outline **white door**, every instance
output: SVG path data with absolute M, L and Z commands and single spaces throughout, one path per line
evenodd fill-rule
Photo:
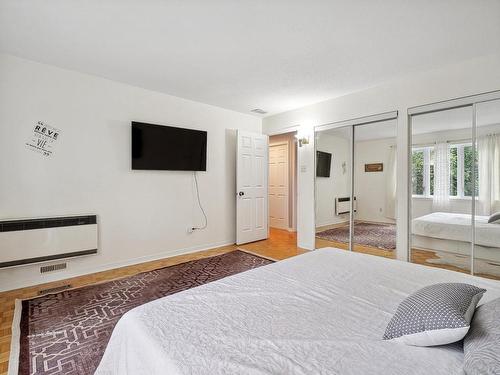
M 237 136 L 237 181 L 236 185 L 237 189 L 237 215 L 236 243 L 241 244 L 251 242 L 268 238 L 268 136 L 256 133 L 238 131 Z
M 288 146 L 287 142 L 282 144 L 272 145 L 269 148 L 269 221 L 270 227 L 282 229 L 289 229 L 289 176 L 288 153 Z

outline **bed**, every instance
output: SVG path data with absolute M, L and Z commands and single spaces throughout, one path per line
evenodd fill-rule
M 138 307 L 125 314 L 116 326 L 96 375 L 211 374 L 409 374 L 418 375 L 463 374 L 463 352 L 461 343 L 429 348 L 406 346 L 381 339 L 387 324 L 398 305 L 405 297 L 423 286 L 439 282 L 466 282 L 488 289 L 480 303 L 500 297 L 500 282 L 394 260 L 330 248 L 324 248 L 169 296 Z
M 435 212 L 430 214 L 419 217 L 412 220 L 412 248 L 441 252 L 445 252 L 449 254 L 454 254 L 452 257 L 440 254 L 443 259 L 446 258 L 452 263 L 458 265 L 463 264 L 466 268 L 470 267 L 471 241 L 472 236 L 471 215 L 464 214 L 439 212 Z M 492 224 L 487 222 L 489 217 L 476 215 L 475 218 L 475 239 L 474 256 L 478 267 L 485 273 L 500 274 L 500 224 Z
M 466 242 L 470 244 L 472 233 L 472 225 L 471 215 L 467 214 L 435 212 L 413 219 L 412 225 L 413 234 L 434 238 Z M 500 246 L 500 224 L 492 224 L 488 223 L 488 216 L 483 216 L 475 215 L 475 244 L 484 247 L 496 247 Z

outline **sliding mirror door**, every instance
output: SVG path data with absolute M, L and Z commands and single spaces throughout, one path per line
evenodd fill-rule
M 411 144 L 410 157 L 411 179 L 410 256 L 411 262 L 469 273 L 471 269 L 471 260 L 474 216 L 473 203 L 475 196 L 475 169 L 473 139 L 473 106 L 457 108 L 411 116 Z
M 476 183 L 475 192 L 477 196 L 475 203 L 474 248 L 473 270 L 474 274 L 485 277 L 500 279 L 500 215 L 494 215 L 500 212 L 500 99 L 476 104 L 475 112 L 476 116 L 476 165 L 474 178 Z
M 396 258 L 396 142 L 397 118 L 392 120 L 382 121 L 354 126 L 354 195 L 355 209 L 353 231 L 353 250 L 360 252 L 391 258 Z
M 316 171 L 315 188 L 316 232 L 316 248 L 331 247 L 350 249 L 350 223 L 351 219 L 350 210 L 352 157 L 352 126 L 345 127 L 329 129 L 316 132 Z

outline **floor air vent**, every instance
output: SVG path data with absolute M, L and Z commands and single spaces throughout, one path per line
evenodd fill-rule
M 56 271 L 66 269 L 67 267 L 67 263 L 57 263 L 59 264 L 54 264 L 43 266 L 40 267 L 40 273 L 44 273 Z
M 71 288 L 71 285 L 69 284 L 65 285 L 64 285 L 52 288 L 44 289 L 39 291 L 38 294 L 41 295 L 53 293 L 55 293 Z

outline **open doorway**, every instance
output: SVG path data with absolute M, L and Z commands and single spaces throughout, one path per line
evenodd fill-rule
M 297 246 L 297 147 L 296 132 L 290 132 L 269 137 L 268 150 L 268 215 L 269 237 L 265 240 L 240 245 L 241 248 L 258 253 L 264 250 L 268 255 L 270 251 L 275 255 L 276 259 L 280 259 L 286 256 L 294 255 L 302 251 Z

